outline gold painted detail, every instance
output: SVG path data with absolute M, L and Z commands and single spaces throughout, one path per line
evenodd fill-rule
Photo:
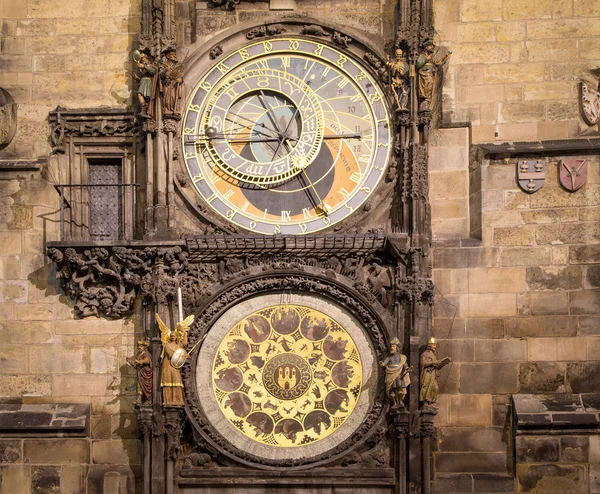
M 229 422 L 243 434 L 254 441 L 273 446 L 290 447 L 306 445 L 323 439 L 341 427 L 352 413 L 358 401 L 363 383 L 361 358 L 353 339 L 343 327 L 330 317 L 317 310 L 298 305 L 279 305 L 259 310 L 246 317 L 232 327 L 221 341 L 212 365 L 212 387 L 220 409 Z

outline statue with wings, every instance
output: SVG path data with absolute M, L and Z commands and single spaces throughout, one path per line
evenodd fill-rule
M 187 333 L 194 320 L 194 315 L 190 315 L 182 321 L 177 323 L 175 330 L 170 330 L 162 320 L 158 314 L 156 314 L 156 319 L 160 329 L 163 348 L 161 355 L 161 387 L 163 391 L 163 404 L 166 405 L 184 406 L 183 391 L 183 383 L 180 369 L 172 365 L 172 356 L 180 349 L 184 350 L 188 342 L 188 338 Z

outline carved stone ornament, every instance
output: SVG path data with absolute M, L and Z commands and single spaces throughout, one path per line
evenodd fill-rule
M 57 265 L 57 276 L 60 280 L 66 293 L 74 303 L 76 313 L 81 317 L 104 315 L 113 318 L 123 317 L 131 312 L 135 298 L 141 292 L 157 301 L 165 301 L 167 297 L 173 299 L 176 291 L 176 282 L 179 275 L 187 266 L 187 254 L 178 246 L 168 248 L 148 247 L 144 248 L 108 247 L 96 247 L 84 249 L 67 248 L 63 250 L 55 247 L 49 247 L 47 254 Z
M 404 300 L 431 305 L 433 304 L 434 296 L 434 285 L 432 280 L 428 278 L 422 278 L 414 276 L 409 276 L 404 279 L 397 281 L 396 288 L 396 295 L 399 300 Z
M 285 27 L 280 24 L 271 24 L 257 27 L 247 32 L 245 36 L 248 40 L 252 40 L 258 38 L 277 35 L 281 34 L 286 31 Z
M 559 177 L 561 185 L 570 192 L 574 192 L 584 186 L 587 180 L 588 163 L 587 159 L 568 158 L 560 161 L 559 168 Z
M 586 81 L 581 81 L 579 84 L 579 104 L 581 117 L 588 125 L 592 126 L 598 124 L 600 120 L 600 93 L 599 88 L 594 88 L 592 84 Z
M 5 148 L 12 140 L 15 134 L 17 126 L 17 106 L 9 92 L 2 88 L 0 88 L 0 149 Z
M 241 0 L 208 0 L 209 7 L 214 8 L 219 8 L 219 7 L 223 10 L 233 11 L 236 6 L 240 4 Z
M 66 138 L 104 137 L 132 137 L 134 128 L 134 120 L 133 113 L 125 110 L 90 109 L 72 110 L 64 109 L 59 106 L 49 114 L 50 129 L 50 140 L 53 147 L 59 151 L 63 151 Z
M 363 328 L 369 328 L 367 335 L 375 351 L 376 358 L 382 358 L 386 348 L 383 323 L 368 305 L 364 304 L 349 290 L 338 283 L 300 274 L 265 275 L 261 278 L 247 279 L 236 286 L 227 288 L 200 313 L 189 331 L 189 347 L 205 337 L 224 312 L 260 293 L 282 294 L 286 291 L 310 294 L 329 300 L 351 312 Z M 237 447 L 225 437 L 211 424 L 199 400 L 196 379 L 199 352 L 190 356 L 190 362 L 182 368 L 186 404 L 192 425 L 199 432 L 210 448 L 216 448 L 219 452 L 240 463 L 250 466 L 267 468 L 271 466 L 288 467 L 322 464 L 330 461 L 341 460 L 348 449 L 368 438 L 374 428 L 379 426 L 385 408 L 383 404 L 383 390 L 378 389 L 371 406 L 364 418 L 350 436 L 324 452 L 311 457 L 281 458 L 270 459 Z
M 517 170 L 518 182 L 521 189 L 530 194 L 536 192 L 543 186 L 546 174 L 546 162 L 542 160 L 519 160 L 517 164 Z

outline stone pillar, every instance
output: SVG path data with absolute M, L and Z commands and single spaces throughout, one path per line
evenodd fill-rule
M 394 466 L 396 471 L 396 479 L 395 494 L 406 494 L 407 464 L 408 466 L 407 455 L 407 448 L 406 441 L 408 436 L 409 412 L 404 408 L 390 411 L 392 424 L 393 440 L 394 457 L 396 461 Z
M 151 494 L 151 449 L 152 421 L 153 414 L 151 405 L 138 405 L 136 408 L 137 421 L 139 430 L 142 437 L 142 442 L 143 446 L 142 453 L 142 494 Z
M 165 494 L 174 494 L 174 469 L 176 460 L 181 450 L 181 443 L 180 441 L 182 432 L 183 412 L 184 408 L 177 406 L 166 406 L 164 404 L 162 408 L 165 422 L 166 444 L 165 459 L 166 463 L 165 468 Z

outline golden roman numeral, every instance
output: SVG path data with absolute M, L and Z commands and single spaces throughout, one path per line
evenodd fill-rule
M 355 172 L 351 174 L 350 179 L 352 181 L 358 184 L 362 178 L 363 175 L 361 173 L 357 173 Z

